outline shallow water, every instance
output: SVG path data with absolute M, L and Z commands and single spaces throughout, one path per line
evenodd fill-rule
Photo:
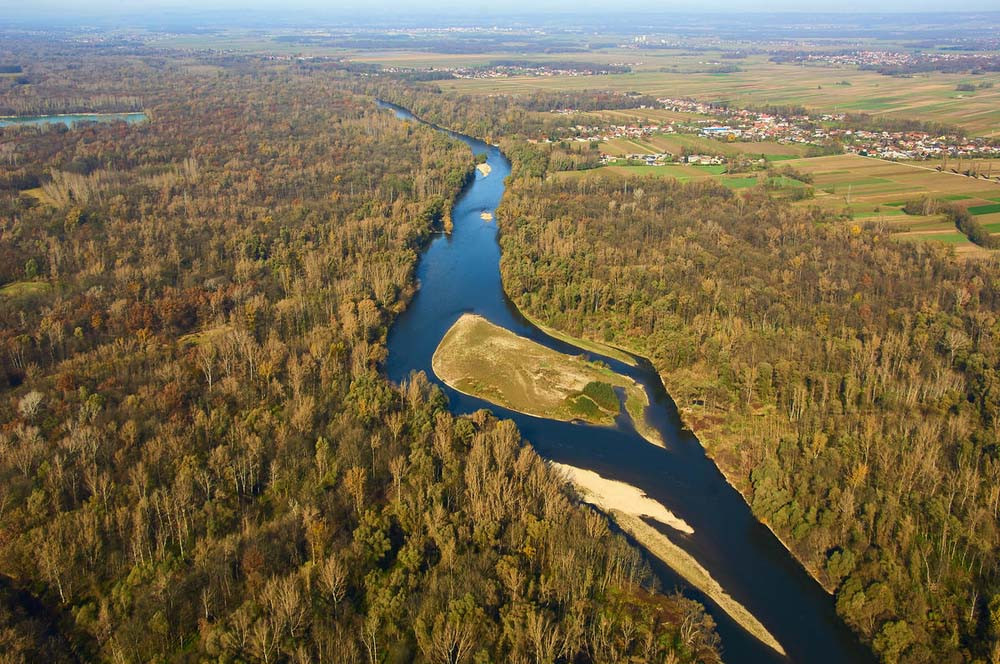
M 141 112 L 129 113 L 83 114 L 47 115 L 40 116 L 8 117 L 0 118 L 0 127 L 9 126 L 42 126 L 50 124 L 63 124 L 69 127 L 78 122 L 108 122 L 123 121 L 129 124 L 133 124 L 147 119 L 146 114 Z
M 789 656 L 783 657 L 753 637 L 700 592 L 687 586 L 678 576 L 650 555 L 650 562 L 666 590 L 676 587 L 705 604 L 718 625 L 725 661 L 732 663 L 785 662 L 823 663 L 872 662 L 873 658 L 835 614 L 833 599 L 812 579 L 769 530 L 756 521 L 743 499 L 725 480 L 691 432 L 683 428 L 675 406 L 650 363 L 641 359 L 636 367 L 576 347 L 548 336 L 522 317 L 504 293 L 499 270 L 500 249 L 497 240 L 497 222 L 483 220 L 482 212 L 494 213 L 504 192 L 504 179 L 510 172 L 510 164 L 498 149 L 479 140 L 441 129 L 467 144 L 474 154 L 486 154 L 490 175 L 477 171 L 474 180 L 456 201 L 452 214 L 454 233 L 434 238 L 422 256 L 417 269 L 420 290 L 389 332 L 386 373 L 397 382 L 420 370 L 442 387 L 455 414 L 465 414 L 487 407 L 499 416 L 514 420 L 524 436 L 543 458 L 597 472 L 604 478 L 622 481 L 639 488 L 694 528 L 692 536 L 661 526 L 657 528 L 702 564 L 732 597 L 746 607 L 780 642 Z M 598 358 L 644 385 L 651 400 L 646 419 L 662 434 L 666 449 L 652 445 L 636 433 L 628 417 L 622 414 L 614 428 L 554 421 L 516 413 L 456 391 L 436 379 L 431 369 L 431 355 L 449 327 L 465 312 L 478 313 L 494 323 L 558 351 Z M 407 110 L 380 102 L 404 120 L 417 121 Z

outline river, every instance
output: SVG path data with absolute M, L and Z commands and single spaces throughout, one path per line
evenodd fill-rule
M 683 427 L 676 408 L 653 367 L 641 357 L 637 367 L 581 349 L 547 335 L 524 318 L 503 291 L 499 267 L 500 254 L 496 222 L 483 220 L 482 212 L 496 213 L 511 165 L 499 149 L 482 141 L 434 126 L 468 145 L 475 155 L 485 154 L 490 174 L 479 172 L 458 198 L 452 211 L 453 233 L 433 238 L 416 267 L 419 289 L 407 309 L 398 317 L 389 332 L 386 372 L 393 381 L 405 380 L 412 371 L 423 371 L 443 389 L 455 414 L 466 414 L 484 408 L 515 422 L 523 435 L 543 458 L 595 471 L 602 476 L 638 487 L 695 529 L 691 536 L 666 528 L 657 528 L 704 566 L 732 597 L 745 606 L 779 641 L 788 655 L 783 657 L 744 630 L 707 597 L 686 584 L 658 559 L 647 555 L 665 590 L 676 588 L 704 603 L 716 622 L 722 640 L 724 660 L 733 664 L 781 662 L 824 663 L 874 662 L 874 658 L 835 614 L 834 600 L 808 574 L 768 529 L 757 522 L 743 498 L 728 484 L 693 434 Z M 431 367 L 431 356 L 447 329 L 464 313 L 476 313 L 501 326 L 555 350 L 600 359 L 642 384 L 651 397 L 646 419 L 660 431 L 667 448 L 652 446 L 635 431 L 625 416 L 612 428 L 550 420 L 517 413 L 453 390 L 435 377 Z M 380 102 L 403 120 L 423 122 L 401 107 Z

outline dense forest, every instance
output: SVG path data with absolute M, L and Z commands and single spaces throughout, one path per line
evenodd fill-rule
M 509 295 L 529 315 L 565 332 L 614 344 L 650 357 L 689 424 L 760 519 L 771 527 L 836 598 L 838 611 L 887 662 L 1000 662 L 1000 587 L 997 580 L 1000 527 L 1000 270 L 995 262 L 959 262 L 944 247 L 894 242 L 879 228 L 838 223 L 818 212 L 792 208 L 756 190 L 738 194 L 713 184 L 681 184 L 656 178 L 574 180 L 545 176 L 545 156 L 524 143 L 513 154 L 516 172 L 500 210 L 503 279 Z
M 340 69 L 254 59 L 137 58 L 68 46 L 31 57 L 36 97 L 63 100 L 112 98 L 126 88 L 141 98 L 150 122 L 0 130 L 0 564 L 0 647 L 5 661 L 218 662 L 716 662 L 720 651 L 711 619 L 695 601 L 656 593 L 648 566 L 601 514 L 579 503 L 564 481 L 521 440 L 514 427 L 485 413 L 453 418 L 442 393 L 420 374 L 396 386 L 379 374 L 387 327 L 412 294 L 416 256 L 434 228 L 447 226 L 448 209 L 475 165 L 466 147 L 428 128 L 400 122 L 374 105 Z M 23 90 L 0 97 L 0 107 L 20 108 Z

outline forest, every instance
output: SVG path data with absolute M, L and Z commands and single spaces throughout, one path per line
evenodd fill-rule
M 147 123 L 0 128 L 0 648 L 9 662 L 513 662 L 720 662 L 719 638 L 702 606 L 677 594 L 660 594 L 645 560 L 505 423 L 482 411 L 468 417 L 452 417 L 442 392 L 419 373 L 397 386 L 380 374 L 387 328 L 413 294 L 416 257 L 433 231 L 447 227 L 450 206 L 475 164 L 466 147 L 426 127 L 398 122 L 342 68 L 228 56 L 125 55 L 115 48 L 31 44 L 19 58 L 36 84 L 0 92 L 0 107 L 29 111 L 41 100 L 55 107 L 136 97 L 149 117 Z
M 959 262 L 944 247 L 894 242 L 878 224 L 844 224 L 815 209 L 793 208 L 759 190 L 731 191 L 712 183 L 679 183 L 654 177 L 574 180 L 545 177 L 546 156 L 539 145 L 510 145 L 516 171 L 499 211 L 504 289 L 529 316 L 567 333 L 612 344 L 650 358 L 689 425 L 762 522 L 768 525 L 836 598 L 838 612 L 886 662 L 1000 662 L 1000 587 L 997 576 L 1000 529 L 1000 346 L 1000 269 L 995 261 Z

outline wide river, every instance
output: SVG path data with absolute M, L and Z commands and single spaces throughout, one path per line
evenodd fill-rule
M 798 661 L 807 664 L 870 662 L 875 660 L 836 615 L 833 599 L 814 581 L 768 529 L 756 521 L 743 499 L 725 480 L 693 434 L 682 426 L 675 406 L 649 362 L 640 360 L 638 368 L 583 350 L 549 336 L 524 319 L 503 291 L 499 267 L 500 254 L 496 222 L 482 220 L 482 212 L 494 212 L 504 192 L 504 179 L 510 172 L 510 163 L 497 148 L 476 139 L 436 127 L 468 145 L 474 154 L 485 154 L 491 171 L 488 177 L 479 172 L 457 200 L 452 212 L 454 232 L 434 238 L 420 259 L 417 271 L 419 291 L 389 332 L 386 372 L 393 381 L 405 380 L 412 371 L 423 371 L 444 389 L 454 414 L 465 414 L 487 407 L 499 416 L 514 420 L 524 436 L 545 459 L 595 471 L 604 477 L 636 486 L 692 526 L 695 534 L 688 536 L 668 528 L 657 528 L 704 566 L 731 596 L 751 611 L 787 651 L 786 659 L 741 628 L 730 616 L 652 556 L 648 557 L 665 590 L 676 588 L 705 604 L 718 625 L 725 661 L 732 664 Z M 651 398 L 646 419 L 660 431 L 667 449 L 654 446 L 638 435 L 625 416 L 613 428 L 555 421 L 513 412 L 451 389 L 436 378 L 431 368 L 432 354 L 448 328 L 466 312 L 477 313 L 496 324 L 560 352 L 589 355 L 607 362 L 613 369 L 642 383 Z M 379 103 L 407 121 L 422 121 L 401 107 Z

